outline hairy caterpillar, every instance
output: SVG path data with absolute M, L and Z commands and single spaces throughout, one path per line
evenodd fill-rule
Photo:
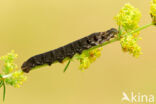
M 113 28 L 111 28 L 111 29 L 105 32 L 99 32 L 93 33 L 90 35 L 75 41 L 59 48 L 53 50 L 40 54 L 34 56 L 29 58 L 26 62 L 23 63 L 22 67 L 21 67 L 23 71 L 27 73 L 33 68 L 37 66 L 44 65 L 44 64 L 48 64 L 49 66 L 56 61 L 61 62 L 67 57 L 70 58 L 72 58 L 76 53 L 81 54 L 83 50 L 86 50 L 93 47 L 94 46 L 96 46 L 110 40 L 112 38 L 118 33 L 117 29 Z

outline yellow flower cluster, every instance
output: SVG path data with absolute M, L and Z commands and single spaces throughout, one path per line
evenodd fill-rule
M 16 57 L 17 59 L 17 54 L 14 53 L 14 51 L 12 51 L 5 56 L 0 57 L 1 60 L 4 61 L 4 65 L 2 71 L 2 75 L 1 73 L 3 80 L 4 78 L 5 83 L 6 83 L 15 87 L 20 87 L 20 86 L 23 82 L 24 81 L 26 80 L 26 76 L 24 76 L 24 73 L 20 70 L 15 70 L 17 69 L 17 65 L 13 62 Z
M 9 77 L 5 79 L 5 81 L 6 83 L 11 85 L 15 87 L 18 87 L 19 88 L 21 84 L 22 86 L 23 82 L 28 78 L 22 74 L 25 74 L 21 71 L 15 71 L 17 72 L 11 73 L 13 74 Z
M 156 24 L 156 0 L 152 0 L 151 3 L 150 9 L 150 13 L 152 17 L 153 23 Z
M 134 56 L 137 57 L 141 54 L 142 54 L 141 49 L 141 47 L 137 45 L 136 41 L 137 43 L 137 39 L 135 38 L 131 35 L 128 35 L 126 36 L 120 40 L 120 43 L 124 52 L 128 52 Z
M 89 64 L 93 63 L 96 59 L 97 58 L 101 55 L 101 50 L 103 49 L 99 48 L 97 49 L 89 50 L 85 50 L 81 53 L 83 54 L 77 55 L 76 54 L 76 58 L 80 61 L 80 69 L 83 69 L 81 70 L 86 69 L 91 65 Z
M 130 4 L 125 4 L 123 8 L 120 10 L 119 15 L 118 13 L 116 17 L 115 18 L 115 19 L 118 25 L 122 27 L 124 31 L 128 32 L 129 31 L 133 30 L 139 27 L 138 24 L 139 20 L 140 22 L 141 15 L 140 11 L 136 8 L 135 8 Z
M 17 65 L 13 63 L 14 59 L 17 58 L 17 54 L 13 53 L 15 52 L 13 51 L 9 53 L 5 56 L 0 57 L 0 60 L 4 61 L 4 65 L 3 69 L 2 69 L 4 74 L 8 74 L 12 72 L 14 70 L 12 69 L 17 69 Z
M 137 44 L 138 36 L 140 32 L 138 32 L 131 34 L 129 33 L 131 32 L 138 28 L 139 28 L 139 24 L 138 24 L 140 20 L 141 16 L 141 15 L 140 11 L 136 8 L 135 8 L 130 4 L 125 4 L 125 6 L 121 9 L 119 13 L 115 18 L 116 21 L 120 28 L 119 33 L 121 33 L 120 36 L 120 43 L 124 52 L 128 52 L 134 56 L 137 57 L 141 54 L 142 54 L 141 49 Z

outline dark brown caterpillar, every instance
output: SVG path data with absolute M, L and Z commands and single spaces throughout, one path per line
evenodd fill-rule
M 34 56 L 30 58 L 25 62 L 23 63 L 22 67 L 21 67 L 23 71 L 27 73 L 33 68 L 40 65 L 46 64 L 50 65 L 56 61 L 62 62 L 66 57 L 72 58 L 76 53 L 81 54 L 83 50 L 85 50 L 103 43 L 106 41 L 108 41 L 112 38 L 118 33 L 117 29 L 113 28 L 105 32 L 100 32 L 94 33 L 81 39 L 77 40 L 62 47 L 49 51 L 48 52 L 37 55 Z

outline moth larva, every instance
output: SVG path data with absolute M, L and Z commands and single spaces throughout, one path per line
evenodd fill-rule
M 59 48 L 53 50 L 40 54 L 30 57 L 27 61 L 23 63 L 22 67 L 21 67 L 23 71 L 27 73 L 33 68 L 37 66 L 43 65 L 46 64 L 50 65 L 56 61 L 61 62 L 67 57 L 70 58 L 72 58 L 76 53 L 81 54 L 83 50 L 86 50 L 93 47 L 94 46 L 96 46 L 110 40 L 111 38 L 115 38 L 113 37 L 118 33 L 117 29 L 113 28 L 105 32 L 99 32 L 93 33 L 90 35 L 75 41 Z

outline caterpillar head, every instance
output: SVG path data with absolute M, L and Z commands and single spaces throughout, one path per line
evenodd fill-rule
M 108 32 L 115 35 L 118 34 L 118 30 L 114 28 L 110 28 L 112 29 L 108 30 Z
M 33 61 L 30 57 L 30 59 L 23 63 L 21 67 L 22 70 L 27 73 L 34 67 Z
M 114 28 L 111 28 L 111 29 L 103 33 L 102 36 L 103 40 L 102 43 L 106 41 L 109 41 L 110 39 L 116 37 L 114 36 L 118 34 L 118 30 Z

